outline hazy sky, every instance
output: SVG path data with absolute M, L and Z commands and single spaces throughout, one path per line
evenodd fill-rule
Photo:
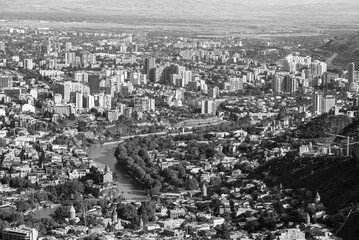
M 358 8 L 347 3 L 359 4 L 359 0 L 30 0 L 0 0 L 0 13 L 8 11 L 16 13 L 26 12 L 43 13 L 51 13 L 90 14 L 98 16 L 103 15 L 141 16 L 148 17 L 166 17 L 170 18 L 174 17 L 193 18 L 240 18 L 252 13 L 259 14 L 268 14 L 273 13 L 273 16 L 279 16 L 282 14 L 302 13 L 320 15 L 321 11 L 327 14 L 340 12 L 346 14 L 350 12 L 352 14 L 359 14 Z M 309 6 L 306 4 L 316 4 L 321 3 L 324 5 Z M 340 3 L 340 5 L 333 5 L 327 3 Z M 290 7 L 295 5 L 303 5 L 300 7 Z
M 276 4 L 285 5 L 291 5 L 306 4 L 325 3 L 355 3 L 358 1 L 356 0 L 256 0 L 246 1 L 238 0 L 238 2 L 242 2 L 244 3 L 248 2 L 261 4 L 270 5 L 274 5 L 272 4 L 278 5 Z M 213 0 L 215 2 L 219 0 Z

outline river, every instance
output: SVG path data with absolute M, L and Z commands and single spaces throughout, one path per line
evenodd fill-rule
M 123 193 L 123 195 L 126 199 L 141 200 L 146 200 L 147 197 L 142 186 L 135 181 L 128 175 L 118 167 L 115 167 L 117 161 L 114 155 L 116 149 L 119 143 L 112 143 L 110 144 L 101 145 L 91 149 L 88 149 L 87 152 L 88 156 L 92 158 L 96 163 L 103 165 L 108 165 L 113 172 L 115 173 L 116 177 L 116 181 L 118 185 L 119 190 Z
M 109 143 L 111 144 L 106 144 L 87 150 L 88 156 L 92 158 L 94 162 L 102 166 L 108 165 L 115 174 L 116 178 L 117 185 L 123 196 L 127 199 L 143 201 L 148 199 L 146 195 L 142 186 L 135 181 L 123 171 L 121 171 L 118 167 L 116 168 L 115 166 L 117 162 L 116 158 L 114 156 L 115 151 L 119 143 Z M 59 205 L 56 205 L 52 208 L 41 208 L 34 211 L 35 218 L 51 218 L 51 216 L 55 211 Z

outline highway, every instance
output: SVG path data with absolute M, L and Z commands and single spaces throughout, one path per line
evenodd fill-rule
M 329 68 L 333 67 L 332 62 L 338 55 L 338 54 L 336 51 L 333 55 L 326 60 L 327 67 Z
M 163 135 L 170 136 L 185 135 L 194 133 L 191 131 L 186 132 L 174 133 L 169 134 L 168 132 L 164 131 L 160 132 L 158 132 L 152 133 L 142 134 L 126 136 L 121 137 L 121 140 L 118 141 L 108 142 L 103 143 L 102 145 L 109 145 L 117 143 L 120 143 L 124 141 L 125 140 L 137 137 L 144 137 L 152 135 L 165 136 Z

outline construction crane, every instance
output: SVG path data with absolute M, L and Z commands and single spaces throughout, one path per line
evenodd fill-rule
M 347 154 L 346 154 L 349 158 L 350 154 L 350 145 L 352 145 L 356 143 L 359 143 L 357 142 L 350 143 L 350 139 L 352 139 L 348 136 L 345 136 L 336 134 L 326 133 L 326 134 L 337 137 L 346 138 L 347 140 L 347 145 L 346 143 L 347 147 Z

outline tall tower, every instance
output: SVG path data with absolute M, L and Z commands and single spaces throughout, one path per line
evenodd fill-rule
M 140 229 L 142 229 L 144 225 L 143 220 L 144 219 L 140 218 Z
M 207 188 L 205 183 L 203 183 L 202 186 L 202 195 L 203 197 L 207 197 Z
M 146 58 L 145 61 L 144 69 L 144 73 L 147 74 L 147 77 L 150 78 L 150 74 L 152 68 L 153 70 L 155 67 L 155 63 L 156 59 L 154 58 Z
M 112 224 L 114 224 L 118 222 L 118 217 L 117 210 L 115 207 L 114 210 L 112 212 Z
M 76 211 L 74 207 L 73 206 L 72 204 L 69 210 L 69 219 L 75 219 L 76 217 Z
M 277 76 L 275 75 L 272 80 L 272 88 L 273 92 L 277 93 L 281 93 L 283 89 L 283 80 L 284 80 L 282 76 Z
M 355 63 L 349 63 L 348 66 L 348 80 L 349 84 L 354 82 L 355 74 Z
M 322 109 L 323 95 L 321 92 L 315 92 L 314 91 L 312 100 L 313 106 L 313 108 L 312 113 L 315 114 L 320 114 L 322 113 Z
M 72 48 L 72 43 L 70 42 L 66 42 L 65 45 L 65 51 L 67 52 L 71 50 Z
M 321 198 L 318 191 L 316 192 L 315 203 L 317 204 L 321 202 Z
M 307 225 L 311 225 L 311 221 L 309 213 L 306 213 L 306 223 Z

